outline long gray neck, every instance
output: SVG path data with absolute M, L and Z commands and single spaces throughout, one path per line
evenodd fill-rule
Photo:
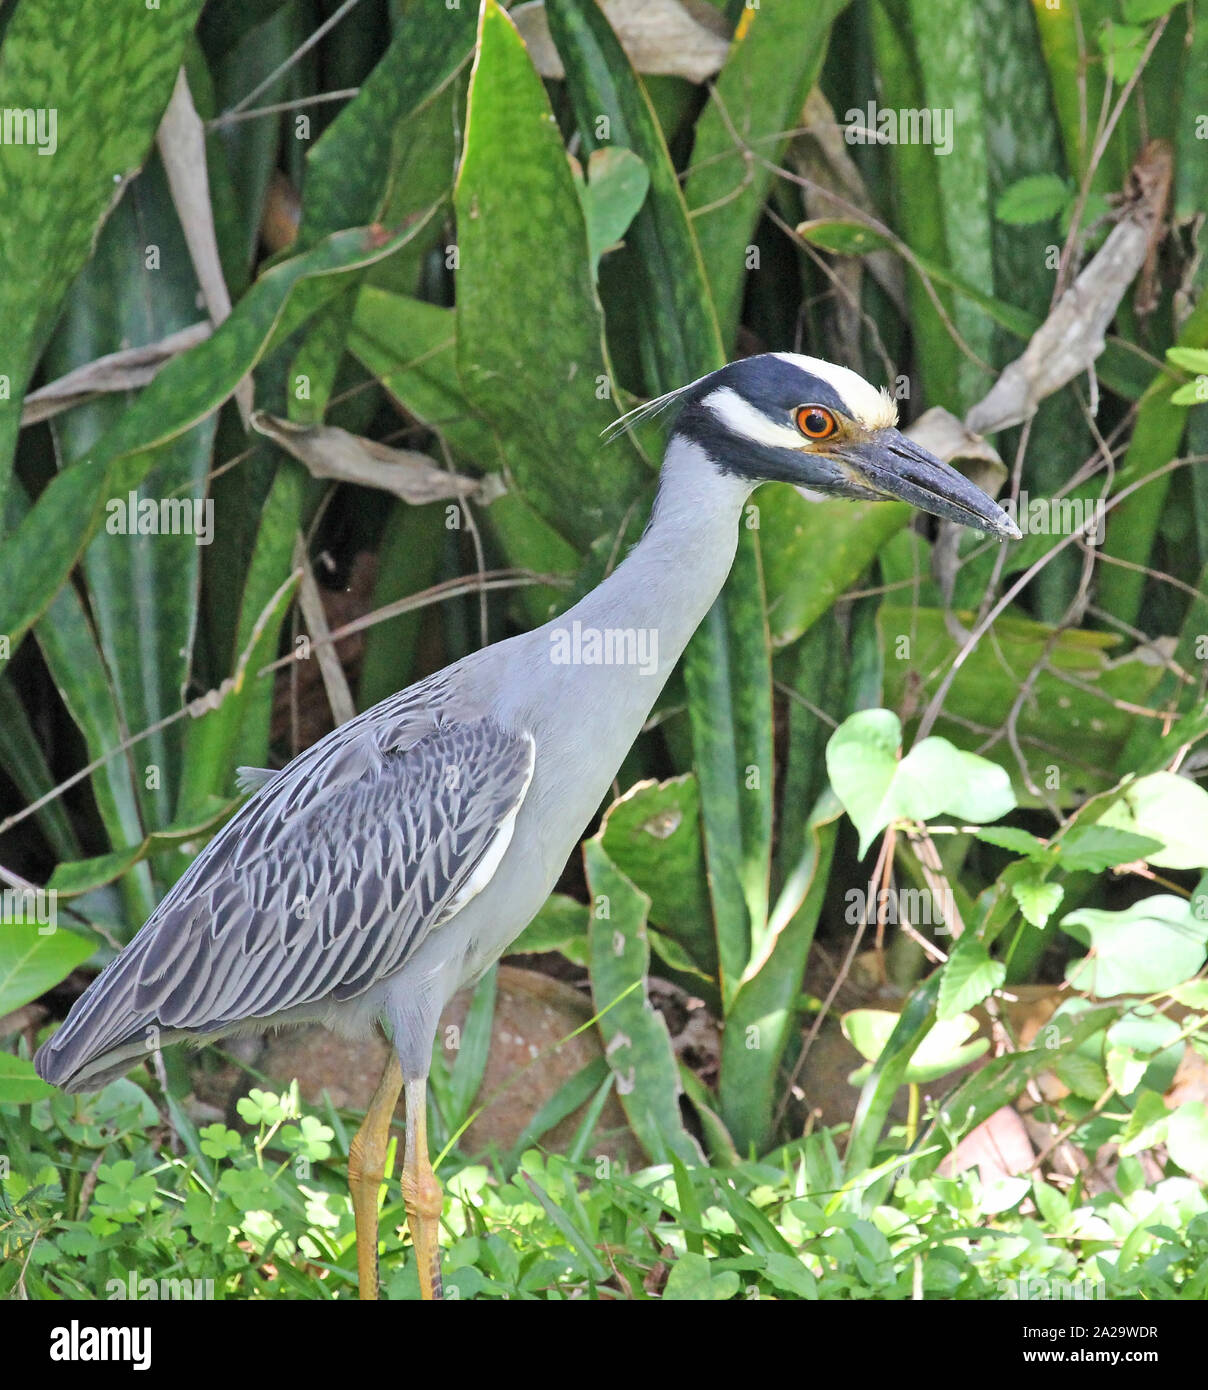
M 657 641 L 657 671 L 643 675 L 653 699 L 667 679 L 696 628 L 708 612 L 728 576 L 735 554 L 742 506 L 752 489 L 750 481 L 720 473 L 697 444 L 673 436 L 663 464 L 658 493 L 649 525 L 639 543 L 613 573 L 549 627 L 601 631 L 625 629 L 647 635 L 647 648 L 653 657 Z

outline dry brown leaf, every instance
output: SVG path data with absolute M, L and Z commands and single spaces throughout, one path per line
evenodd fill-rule
M 716 21 L 719 17 L 707 6 L 692 6 L 692 11 L 677 0 L 598 0 L 601 7 L 635 69 L 643 73 L 679 76 L 699 84 L 721 69 L 729 49 L 729 40 Z M 551 37 L 543 0 L 530 0 L 509 12 L 541 76 L 560 80 L 566 76 L 560 56 Z
M 504 491 L 500 480 L 492 474 L 480 480 L 466 477 L 441 468 L 430 456 L 416 451 L 395 449 L 330 425 L 299 424 L 259 410 L 251 416 L 251 427 L 270 438 L 305 465 L 312 476 L 357 484 L 391 493 L 414 506 L 451 498 L 473 498 L 486 504 Z

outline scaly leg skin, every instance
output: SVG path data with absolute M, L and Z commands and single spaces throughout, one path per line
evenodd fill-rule
M 392 1118 L 403 1083 L 399 1060 L 393 1050 L 361 1126 L 350 1144 L 348 1175 L 355 1222 L 360 1300 L 378 1300 L 378 1199 L 384 1172 Z
M 439 1226 L 443 1203 L 442 1190 L 431 1166 L 426 1131 L 426 1076 L 405 1081 L 406 1133 L 404 1165 L 401 1182 L 412 1240 L 416 1254 L 422 1300 L 439 1300 L 443 1298 L 440 1263 Z

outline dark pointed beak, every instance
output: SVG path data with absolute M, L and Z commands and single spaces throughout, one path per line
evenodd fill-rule
M 855 482 L 879 496 L 901 500 L 926 512 L 1002 539 L 1021 539 L 1019 528 L 999 505 L 955 469 L 937 458 L 893 428 L 878 430 L 866 440 L 843 447 L 840 457 Z

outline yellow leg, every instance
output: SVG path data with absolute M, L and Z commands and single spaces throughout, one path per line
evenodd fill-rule
M 360 1300 L 378 1299 L 378 1197 L 384 1174 L 391 1122 L 403 1082 L 399 1061 L 393 1051 L 362 1124 L 350 1145 L 348 1175 L 355 1220 Z
M 413 1245 L 416 1252 L 422 1299 L 435 1300 L 443 1298 L 440 1264 L 439 1225 L 443 1202 L 442 1190 L 431 1166 L 426 1129 L 426 1077 L 406 1081 L 406 1137 L 402 1187 Z

